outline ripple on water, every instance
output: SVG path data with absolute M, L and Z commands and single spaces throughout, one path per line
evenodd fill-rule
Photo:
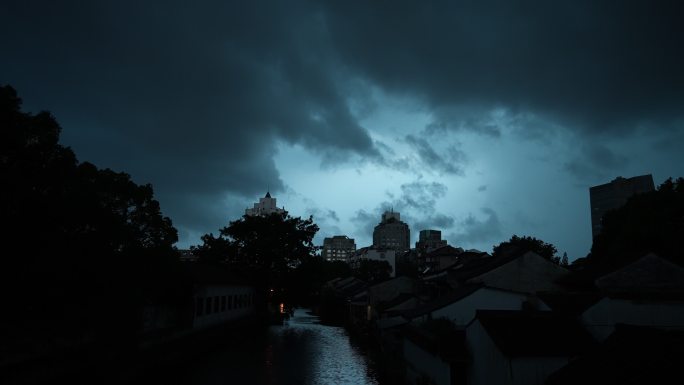
M 294 314 L 286 324 L 271 331 L 277 335 L 286 336 L 293 333 L 299 336 L 298 341 L 307 352 L 300 352 L 307 356 L 309 369 L 306 378 L 310 384 L 332 384 L 377 385 L 378 381 L 368 366 L 366 358 L 356 349 L 351 344 L 348 336 L 343 328 L 319 324 L 319 318 L 312 315 L 305 309 L 297 309 Z

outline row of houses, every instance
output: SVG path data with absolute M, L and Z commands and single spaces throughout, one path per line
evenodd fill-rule
M 188 283 L 181 302 L 167 303 L 152 302 L 143 307 L 140 334 L 141 347 L 146 347 L 158 344 L 162 344 L 216 329 L 227 327 L 250 320 L 257 316 L 257 307 L 260 299 L 255 288 L 248 280 L 235 274 L 225 267 L 189 262 L 183 265 L 184 281 Z
M 487 254 L 469 255 L 445 268 L 435 270 L 417 279 L 398 277 L 369 286 L 353 278 L 329 281 L 328 288 L 344 301 L 350 327 L 373 335 L 383 357 L 392 362 L 393 375 L 409 384 L 524 384 L 625 383 L 634 378 L 652 379 L 684 363 L 684 344 L 671 342 L 684 340 L 684 269 L 652 253 L 622 268 L 594 279 L 591 286 L 580 289 L 572 285 L 573 274 L 563 267 L 532 252 L 511 250 L 495 258 Z M 632 354 L 627 356 L 619 349 L 627 345 Z M 634 364 L 626 371 L 620 368 L 626 361 Z M 656 349 L 658 354 L 648 356 L 647 351 Z M 602 374 L 597 377 L 591 374 L 597 370 Z M 665 356 L 660 362 L 654 358 Z M 650 366 L 644 366 L 639 357 Z

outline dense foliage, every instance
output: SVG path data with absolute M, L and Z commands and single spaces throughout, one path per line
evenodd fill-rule
M 593 263 L 611 266 L 618 266 L 632 261 L 648 253 L 652 252 L 680 263 L 684 264 L 684 178 L 680 177 L 674 181 L 670 178 L 660 185 L 656 191 L 633 196 L 623 207 L 606 213 L 602 222 L 602 231 L 594 240 L 591 253 L 586 263 Z
M 386 261 L 365 259 L 361 259 L 358 266 L 354 271 L 354 276 L 361 280 L 371 284 L 389 279 L 392 273 L 392 266 Z
M 136 326 L 138 305 L 145 297 L 168 295 L 173 287 L 169 273 L 178 257 L 173 247 L 178 235 L 168 218 L 163 217 L 150 185 L 136 185 L 127 174 L 97 168 L 88 162 L 80 163 L 72 150 L 59 144 L 60 127 L 53 116 L 45 111 L 35 115 L 21 111 L 21 101 L 12 87 L 0 87 L 0 176 L 4 182 L 0 193 L 0 240 L 4 249 L 0 268 L 1 294 L 5 307 L 12 310 L 3 322 L 26 325 L 27 321 L 40 323 L 45 328 L 63 328 L 66 324 L 85 332 L 90 328 L 105 328 L 107 323 L 119 323 L 118 330 Z
M 530 251 L 534 252 L 542 257 L 551 261 L 557 264 L 566 265 L 568 264 L 567 256 L 565 254 L 562 258 L 556 255 L 557 251 L 556 247 L 552 244 L 543 241 L 534 237 L 526 236 L 520 237 L 514 234 L 509 240 L 501 243 L 493 248 L 493 256 L 496 257 L 508 252 L 516 253 Z
M 263 286 L 283 286 L 286 275 L 302 263 L 315 255 L 316 248 L 313 244 L 313 238 L 318 230 L 318 226 L 314 223 L 312 218 L 304 219 L 297 217 L 291 217 L 285 213 L 279 214 L 275 213 L 267 216 L 245 216 L 221 229 L 218 237 L 208 234 L 202 237 L 203 244 L 192 248 L 194 254 L 198 256 L 200 262 L 209 263 L 227 263 L 235 269 L 250 274 L 255 281 Z

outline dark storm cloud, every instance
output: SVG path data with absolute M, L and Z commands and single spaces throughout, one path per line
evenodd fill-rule
M 565 170 L 581 181 L 592 181 L 606 179 L 617 170 L 624 166 L 629 162 L 629 158 L 619 154 L 602 144 L 587 144 L 581 147 L 580 153 L 575 156 L 575 158 L 564 164 Z
M 217 208 L 204 202 L 260 196 L 267 185 L 275 192 L 285 190 L 273 158 L 280 142 L 298 144 L 320 155 L 325 165 L 356 159 L 393 168 L 406 167 L 406 159 L 385 160 L 389 147 L 380 146 L 357 121 L 375 108 L 366 88 L 377 87 L 389 95 L 407 95 L 425 105 L 434 120 L 426 131 L 473 130 L 494 138 L 502 137 L 500 123 L 481 116 L 492 108 L 504 107 L 512 116 L 527 116 L 530 112 L 588 132 L 601 131 L 606 135 L 640 126 L 682 130 L 684 76 L 682 2 L 632 2 L 606 3 L 594 1 L 550 2 L 545 1 L 415 2 L 229 2 L 37 1 L 5 1 L 0 4 L 0 83 L 16 87 L 30 109 L 50 109 L 64 127 L 63 142 L 73 147 L 80 159 L 131 173 L 138 183 L 152 182 L 166 214 L 172 216 L 176 224 L 197 228 L 204 217 L 213 229 Z M 464 172 L 458 149 L 445 156 L 413 136 L 413 148 L 424 162 L 449 175 Z M 398 198 L 407 209 L 430 208 L 430 195 L 427 200 Z M 542 136 L 546 126 L 522 127 L 532 137 Z M 569 172 L 587 164 L 568 165 Z M 436 217 L 434 223 L 450 223 Z
M 487 216 L 483 219 L 479 219 L 470 214 L 460 223 L 461 227 L 460 231 L 452 233 L 447 237 L 452 244 L 463 247 L 468 248 L 474 243 L 489 242 L 495 243 L 501 237 L 502 231 L 502 225 L 495 211 L 490 208 L 482 208 L 481 212 Z
M 421 96 L 435 109 L 450 109 L 452 105 L 492 107 L 502 105 L 517 111 L 530 110 L 562 119 L 567 125 L 598 131 L 629 130 L 645 120 L 663 125 L 682 115 L 684 79 L 684 52 L 681 48 L 684 26 L 680 19 L 684 9 L 684 3 L 677 1 L 652 2 L 648 1 L 623 2 L 575 1 L 552 2 L 544 1 L 515 2 L 501 0 L 470 2 L 443 1 L 421 2 L 399 1 L 386 2 L 330 2 L 326 16 L 337 49 L 358 71 L 387 89 Z M 489 126 L 489 133 L 497 134 L 496 126 Z M 437 119 L 437 125 L 451 123 Z
M 203 201 L 221 201 L 227 195 L 253 197 L 269 186 L 273 192 L 285 189 L 273 161 L 277 140 L 300 144 L 321 155 L 325 161 L 337 161 L 355 154 L 366 160 L 380 159 L 366 130 L 359 126 L 347 106 L 343 71 L 328 40 L 323 20 L 315 9 L 295 4 L 272 4 L 217 2 L 190 5 L 184 2 L 143 3 L 135 2 L 71 2 L 25 1 L 3 3 L 0 8 L 0 32 L 4 58 L 0 64 L 0 83 L 12 83 L 31 108 L 52 110 L 64 128 L 62 141 L 74 147 L 79 158 L 131 173 L 138 183 L 153 182 L 166 214 L 189 227 L 218 216 Z
M 416 152 L 419 158 L 422 163 L 423 169 L 432 170 L 436 170 L 441 174 L 464 175 L 461 165 L 465 159 L 465 153 L 454 146 L 450 147 L 444 156 L 438 153 L 426 139 L 412 135 L 407 135 L 405 138 L 406 143 Z

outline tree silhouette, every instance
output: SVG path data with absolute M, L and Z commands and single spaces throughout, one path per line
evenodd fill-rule
M 214 237 L 211 233 L 202 237 L 203 244 L 192 248 L 193 252 L 204 262 L 224 262 L 235 268 L 250 273 L 261 285 L 282 285 L 286 274 L 308 258 L 314 256 L 316 248 L 313 244 L 313 238 L 319 229 L 311 217 L 305 220 L 298 217 L 291 217 L 285 213 L 274 213 L 266 216 L 245 216 L 239 220 L 231 222 L 228 226 L 221 229 L 219 237 Z
M 357 268 L 353 272 L 354 276 L 363 281 L 370 283 L 378 282 L 389 279 L 391 277 L 392 269 L 391 265 L 386 261 L 365 259 L 361 259 Z
M 621 208 L 607 212 L 603 218 L 602 232 L 594 239 L 591 252 L 585 263 L 601 264 L 613 267 L 617 267 L 641 257 L 650 251 L 684 265 L 684 178 L 680 178 L 673 181 L 671 177 L 660 185 L 656 191 L 635 195 Z
M 163 217 L 150 185 L 136 185 L 126 173 L 102 170 L 87 162 L 79 163 L 72 150 L 59 144 L 60 127 L 52 115 L 44 111 L 34 115 L 21 111 L 21 101 L 12 87 L 4 86 L 0 88 L 0 174 L 4 185 L 0 192 L 0 241 L 5 249 L 0 260 L 0 290 L 4 305 L 13 310 L 1 321 L 25 327 L 32 322 L 39 323 L 36 329 L 64 328 L 68 325 L 75 325 L 81 333 L 93 328 L 128 331 L 137 326 L 137 307 L 141 300 L 151 295 L 163 296 L 173 288 L 170 274 L 178 257 L 173 247 L 178 235 L 168 218 Z M 119 324 L 117 329 L 111 329 L 109 323 Z
M 493 256 L 496 257 L 503 255 L 505 253 L 514 252 L 514 253 L 530 251 L 534 252 L 542 257 L 551 261 L 557 264 L 561 264 L 561 258 L 556 255 L 557 251 L 555 246 L 534 237 L 526 236 L 520 237 L 514 234 L 509 240 L 501 243 L 493 248 Z

